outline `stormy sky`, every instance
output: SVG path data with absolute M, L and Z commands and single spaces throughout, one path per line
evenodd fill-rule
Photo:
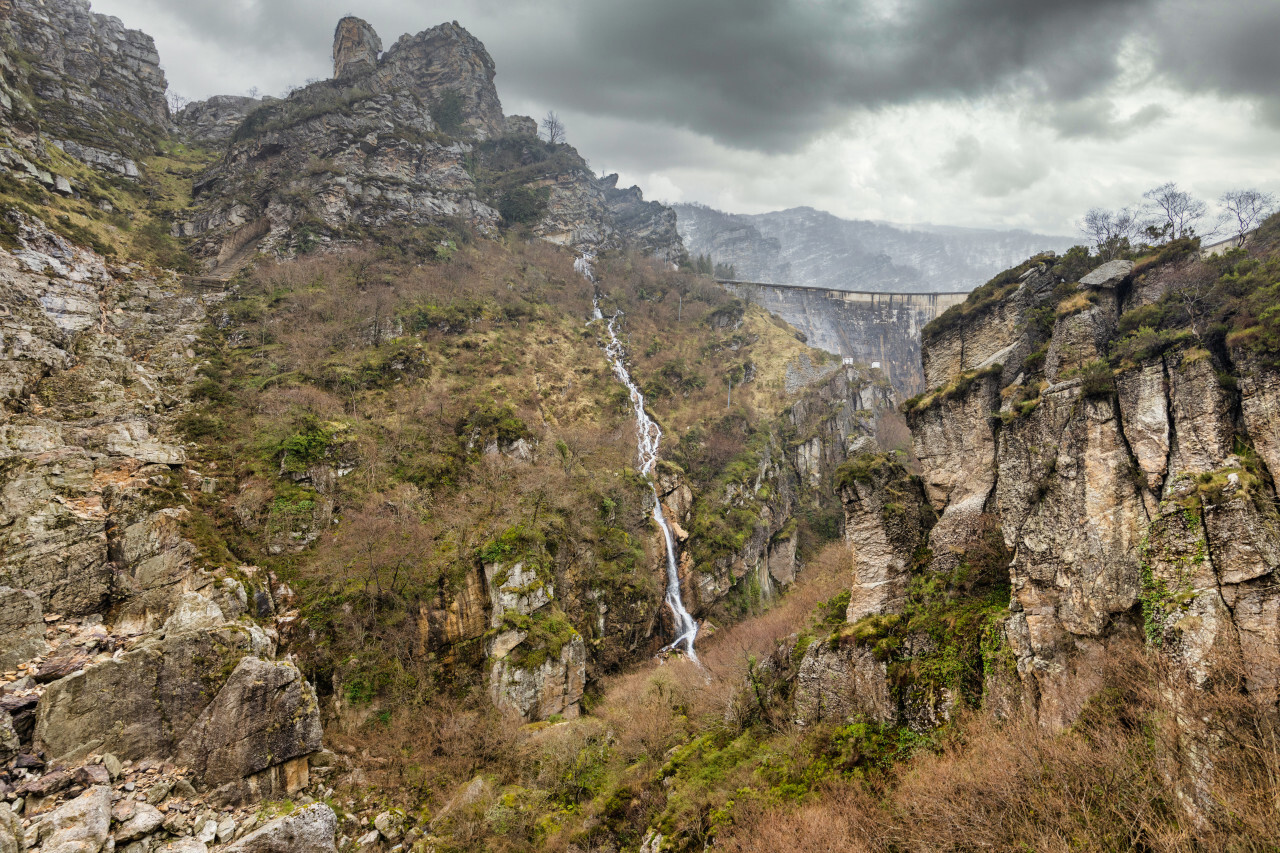
M 497 87 L 507 114 L 560 113 L 572 142 L 597 172 L 615 171 L 654 199 L 697 202 L 744 214 L 808 204 L 850 218 L 983 227 L 1015 227 L 1069 235 L 1086 208 L 1140 203 L 1142 191 L 1170 179 L 1210 201 L 1229 188 L 1253 187 L 1280 192 L 1280 8 L 1279 0 L 564 0 L 366 0 L 358 5 L 332 0 L 93 0 L 94 7 L 154 36 L 173 91 L 191 99 L 252 90 L 273 95 L 331 73 L 332 30 L 341 15 L 356 14 L 371 22 L 388 48 L 399 36 L 455 19 L 483 41 L 497 64 Z

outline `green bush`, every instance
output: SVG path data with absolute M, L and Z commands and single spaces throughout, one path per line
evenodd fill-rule
M 498 210 L 507 225 L 530 224 L 539 221 L 549 202 L 549 189 L 519 186 L 509 189 L 503 193 L 498 204 Z
M 451 136 L 458 136 L 463 128 L 465 117 L 463 96 L 457 91 L 451 89 L 445 91 L 430 104 L 430 113 L 434 122 L 439 130 Z
M 1078 375 L 1082 381 L 1081 389 L 1084 397 L 1091 399 L 1110 397 L 1115 391 L 1114 373 L 1105 360 L 1094 360 L 1087 363 L 1080 368 Z

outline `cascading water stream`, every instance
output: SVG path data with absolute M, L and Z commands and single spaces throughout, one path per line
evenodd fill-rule
M 636 416 L 637 426 L 639 471 L 649 479 L 654 499 L 653 517 L 663 535 L 667 565 L 667 582 L 665 601 L 674 618 L 676 638 L 662 650 L 664 652 L 681 646 L 690 659 L 697 662 L 694 644 L 698 628 L 697 623 L 685 608 L 682 601 L 674 535 L 664 515 L 659 495 L 652 475 L 658 461 L 662 431 L 645 410 L 643 395 L 633 381 L 625 365 L 625 350 L 617 335 L 616 326 L 623 312 L 617 311 L 607 322 L 608 342 L 605 346 L 605 352 L 612 365 L 615 374 L 628 390 Z M 591 267 L 592 255 L 584 255 L 575 260 L 575 269 L 591 282 L 595 281 Z M 605 319 L 599 307 L 598 296 L 593 296 L 593 310 L 595 319 Z

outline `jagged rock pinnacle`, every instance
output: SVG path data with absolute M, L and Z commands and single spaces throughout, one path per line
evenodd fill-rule
M 365 20 L 349 15 L 340 20 L 335 31 L 333 50 L 334 72 L 334 79 L 373 70 L 376 66 L 378 57 L 382 50 L 382 42 L 374 29 Z

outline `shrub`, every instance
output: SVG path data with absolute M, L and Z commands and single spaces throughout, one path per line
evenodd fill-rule
M 465 117 L 463 96 L 456 90 L 450 89 L 443 92 L 430 105 L 430 113 L 434 122 L 439 130 L 451 136 L 457 136 L 463 128 Z
M 1114 373 L 1105 360 L 1094 360 L 1087 363 L 1080 368 L 1077 375 L 1082 379 L 1081 391 L 1084 397 L 1091 399 L 1111 397 L 1115 390 Z
M 530 224 L 539 220 L 546 208 L 549 198 L 549 190 L 545 188 L 533 188 L 519 185 L 504 192 L 498 204 L 498 210 L 507 225 Z

